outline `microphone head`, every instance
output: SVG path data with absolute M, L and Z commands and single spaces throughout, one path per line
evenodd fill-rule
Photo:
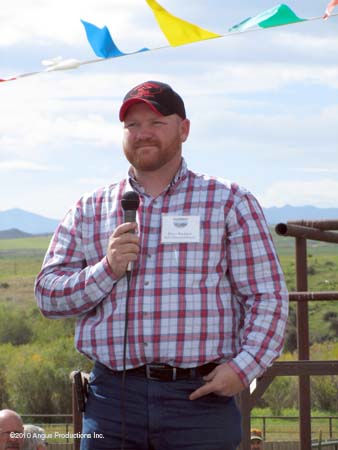
M 138 194 L 134 191 L 128 191 L 123 194 L 121 202 L 122 207 L 124 211 L 131 210 L 137 210 L 140 202 Z

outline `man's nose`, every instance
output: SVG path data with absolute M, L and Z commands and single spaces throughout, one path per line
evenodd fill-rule
M 138 139 L 148 139 L 153 136 L 153 133 L 150 127 L 146 126 L 145 127 L 141 127 L 138 131 L 138 136 L 137 134 Z
M 137 137 L 142 139 L 151 137 L 152 135 L 153 137 L 153 129 L 150 125 L 146 124 L 142 124 L 138 127 L 137 132 Z

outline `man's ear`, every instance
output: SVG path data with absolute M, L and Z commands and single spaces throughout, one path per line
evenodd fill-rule
M 189 135 L 190 127 L 190 121 L 187 119 L 183 119 L 181 122 L 180 127 L 181 141 L 184 142 L 186 141 Z

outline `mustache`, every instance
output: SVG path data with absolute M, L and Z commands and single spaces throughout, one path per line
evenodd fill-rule
M 15 442 L 10 442 L 12 443 L 7 443 L 5 446 L 5 450 L 10 449 L 16 449 L 20 450 L 20 444 Z
M 135 147 L 136 148 L 137 148 L 149 145 L 157 145 L 159 144 L 158 140 L 154 139 L 140 139 L 136 141 L 134 145 Z

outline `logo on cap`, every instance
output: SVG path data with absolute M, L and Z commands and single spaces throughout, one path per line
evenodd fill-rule
M 128 108 L 135 103 L 144 102 L 155 112 L 165 116 L 173 114 L 178 114 L 181 118 L 185 119 L 186 117 L 185 109 L 183 101 L 179 95 L 175 92 L 172 89 L 168 84 L 154 81 L 147 81 L 131 89 L 125 96 L 121 107 L 119 116 L 121 121 L 123 121 Z
M 137 86 L 132 90 L 129 92 L 128 96 L 129 98 L 134 97 L 142 98 L 143 97 L 154 97 L 159 94 L 164 90 L 158 84 L 154 83 L 148 82 L 138 86 Z

